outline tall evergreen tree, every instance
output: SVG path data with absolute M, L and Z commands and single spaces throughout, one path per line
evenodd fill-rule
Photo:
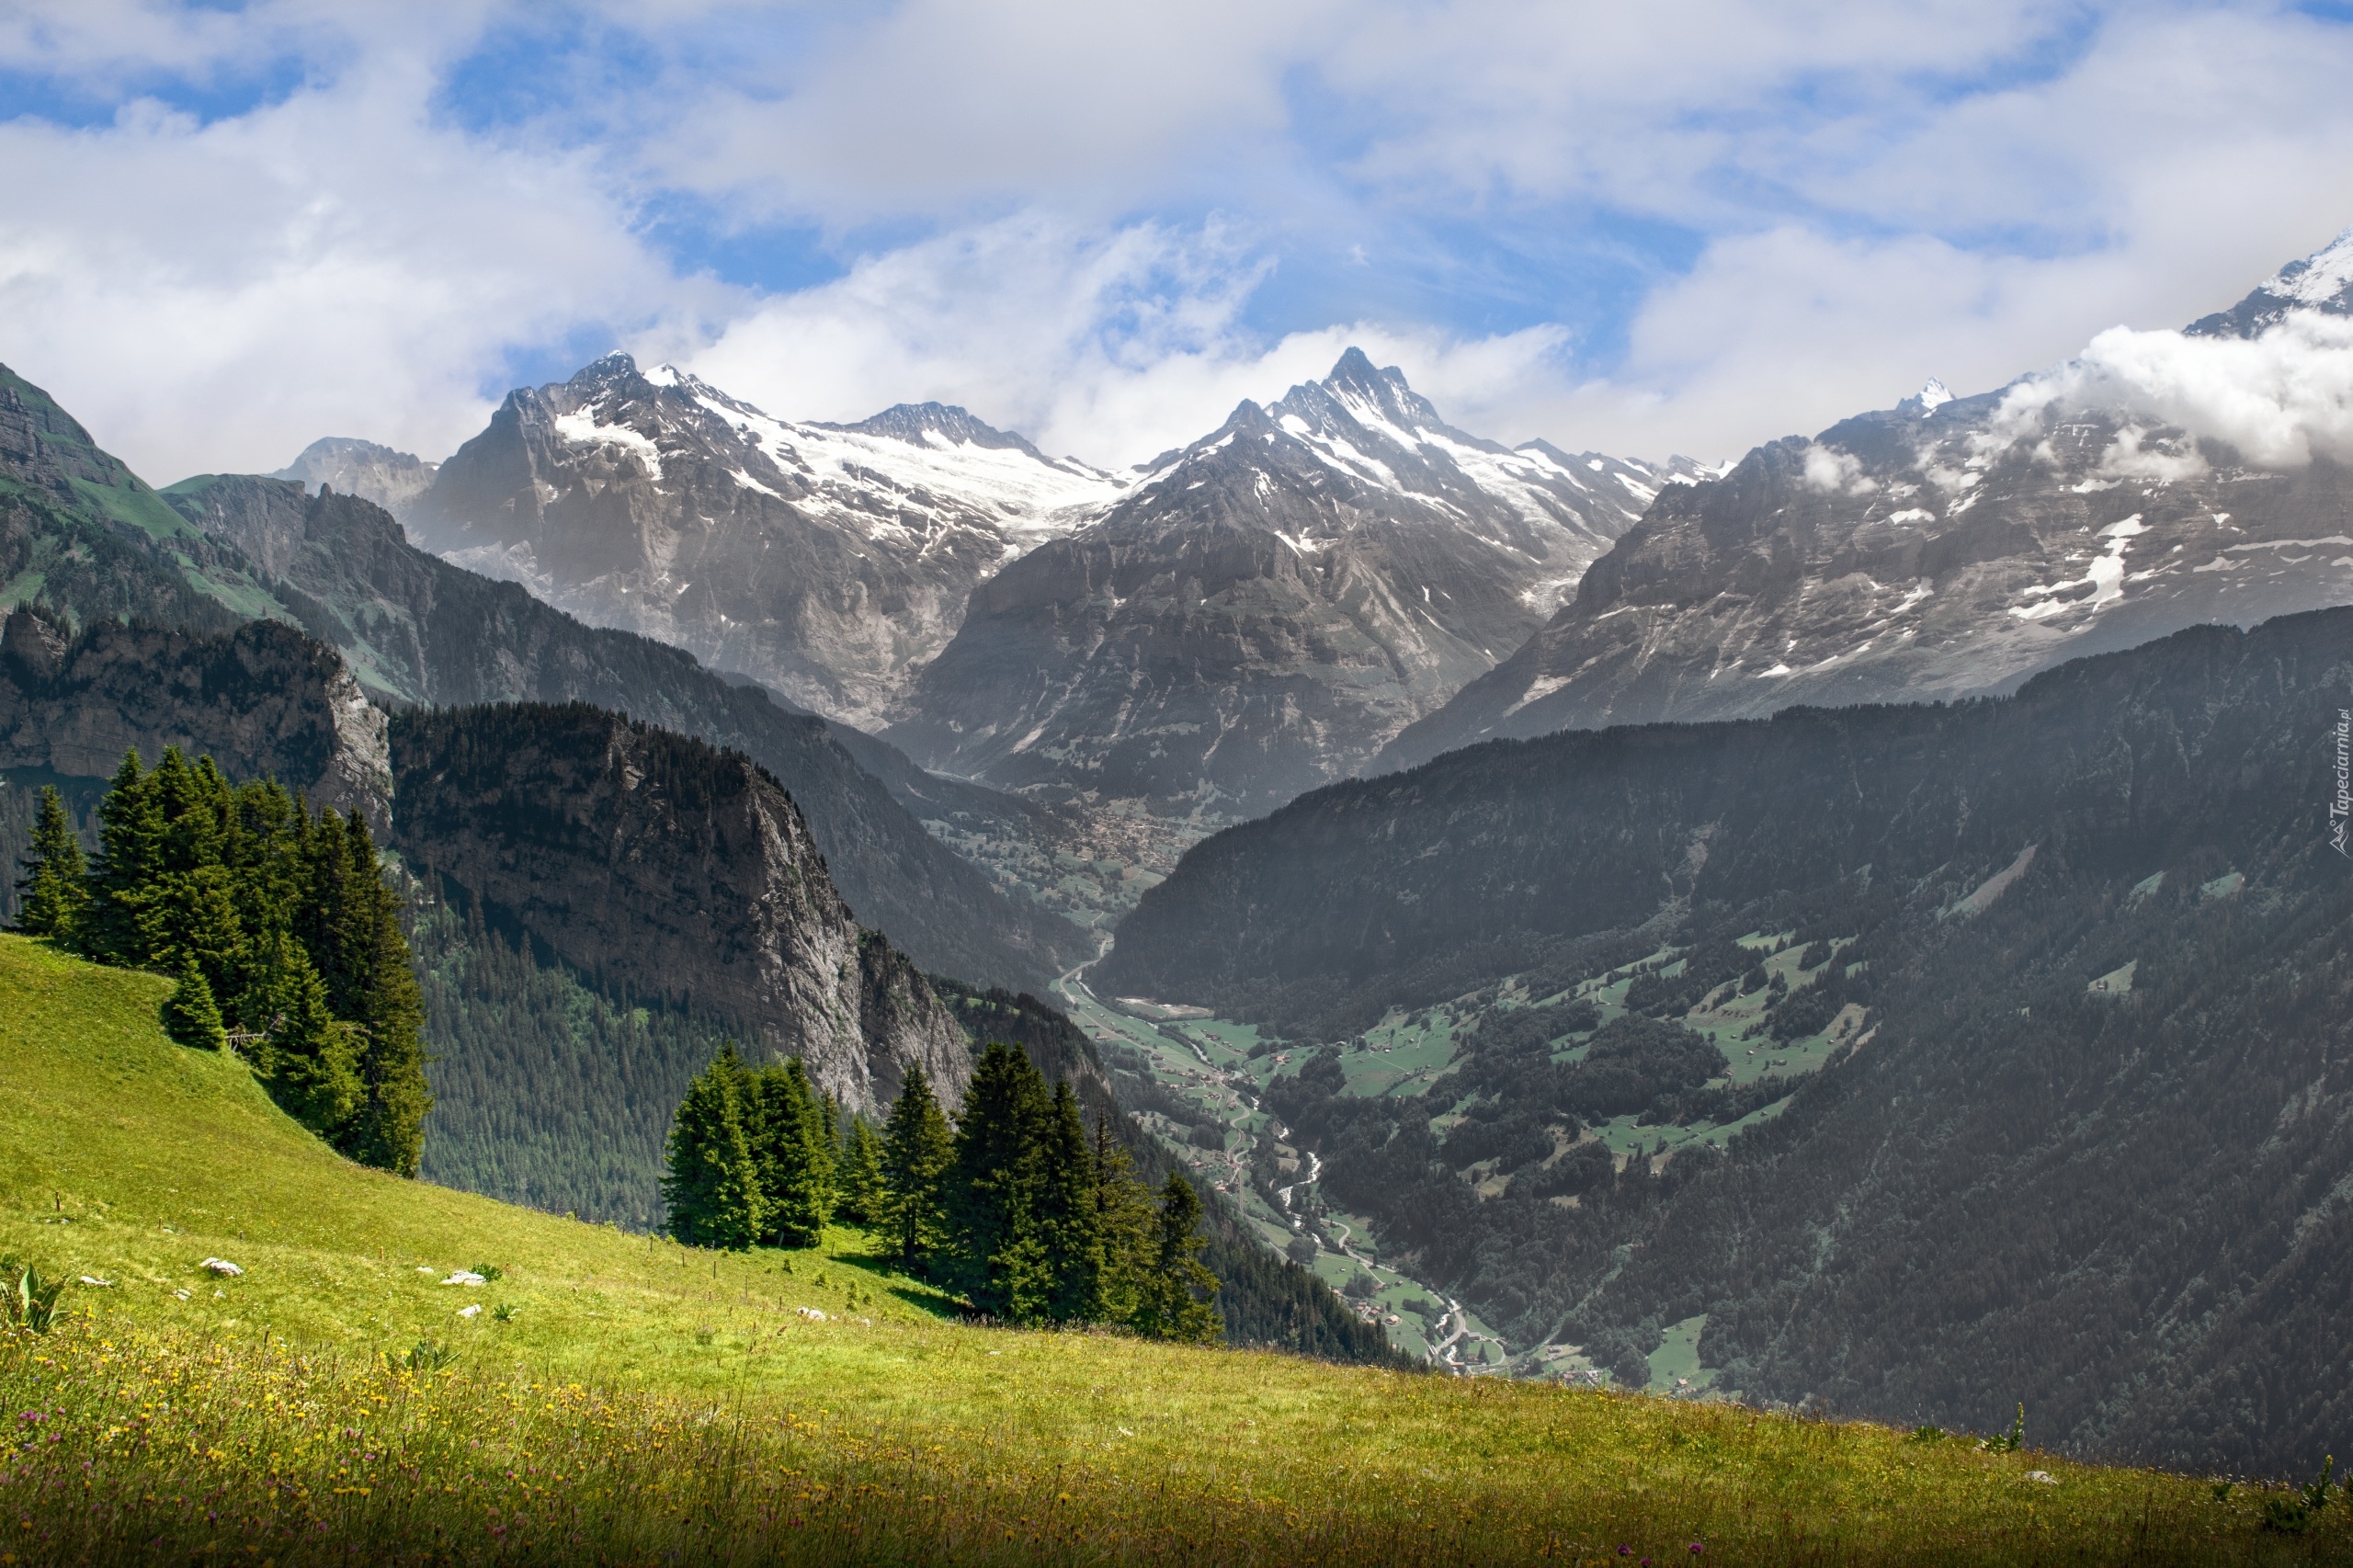
M 954 1155 L 953 1134 L 920 1066 L 910 1066 L 903 1087 L 886 1121 L 882 1140 L 883 1200 L 878 1221 L 902 1266 L 925 1270 L 951 1245 L 952 1236 L 946 1202 L 945 1180 Z
M 242 1027 L 263 1037 L 251 1052 L 256 1075 L 283 1109 L 333 1142 L 340 1138 L 365 1099 L 355 1028 L 334 1017 L 324 986 L 301 947 L 281 930 L 259 941 L 235 1010 Z
M 1059 1321 L 1099 1321 L 1104 1315 L 1107 1263 L 1105 1239 L 1097 1210 L 1094 1159 L 1081 1111 L 1068 1080 L 1057 1081 L 1039 1129 L 1039 1181 L 1035 1199 L 1036 1233 L 1045 1257 L 1051 1282 L 1040 1315 Z
M 1132 1326 L 1148 1337 L 1195 1343 L 1213 1341 L 1222 1333 L 1222 1323 L 1211 1301 L 1219 1284 L 1197 1256 L 1206 1242 L 1197 1233 L 1203 1210 L 1197 1193 L 1182 1174 L 1172 1171 L 1164 1186 L 1154 1230 L 1153 1256 Z
M 836 1161 L 836 1216 L 846 1222 L 870 1226 L 881 1223 L 885 1209 L 885 1183 L 881 1160 L 882 1143 L 862 1115 L 853 1115 L 847 1125 Z
M 955 1239 L 957 1282 L 976 1308 L 998 1316 L 1030 1315 L 1051 1296 L 1051 1285 L 1043 1282 L 1042 1244 L 1034 1225 L 1041 1169 L 1040 1132 L 1049 1106 L 1042 1078 L 1022 1051 L 991 1042 L 981 1056 L 958 1119 L 953 1159 L 947 1179 L 948 1204 Z
M 334 925 L 347 945 L 336 956 L 353 993 L 347 1017 L 361 1033 L 358 1068 L 365 1096 L 339 1145 L 356 1160 L 404 1176 L 414 1176 L 421 1159 L 423 1121 L 432 1103 L 425 1071 L 426 1058 L 421 1038 L 423 1004 L 399 921 L 400 899 L 382 881 L 366 816 L 355 809 L 340 826 L 347 844 L 342 893 L 347 903 Z M 322 835 L 335 835 L 337 825 L 332 812 L 321 823 Z
M 1102 1319 L 1109 1322 L 1132 1323 L 1142 1306 L 1146 1280 L 1156 1256 L 1157 1213 L 1146 1187 L 1134 1176 L 1132 1161 L 1105 1119 L 1098 1119 L 1092 1137 L 1093 1198 L 1097 1228 L 1102 1242 L 1104 1266 L 1100 1293 Z
M 151 781 L 135 749 L 128 752 L 98 809 L 101 848 L 89 874 L 90 901 L 82 935 L 83 951 L 101 962 L 137 964 L 144 961 L 140 920 L 162 871 L 163 819 Z
M 800 1057 L 779 1066 L 767 1066 L 750 1074 L 745 1100 L 745 1127 L 760 1184 L 767 1221 L 766 1238 L 779 1245 L 800 1247 L 818 1244 L 833 1210 L 833 1137 L 831 1103 L 810 1085 Z
M 667 1210 L 666 1229 L 673 1237 L 693 1245 L 738 1249 L 751 1247 L 766 1231 L 767 1220 L 759 1179 L 745 1125 L 744 1092 L 748 1074 L 731 1041 L 691 1082 L 674 1119 L 667 1150 L 667 1171 L 660 1186 Z
M 89 901 L 85 858 L 56 787 L 43 786 L 30 851 L 21 864 L 24 875 L 17 884 L 19 894 L 18 929 L 27 935 L 49 939 L 68 949 L 75 948 Z

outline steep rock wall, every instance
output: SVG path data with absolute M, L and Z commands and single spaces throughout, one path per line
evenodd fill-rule
M 289 626 L 256 621 L 226 636 L 200 637 L 151 628 L 99 624 L 70 639 L 51 620 L 19 609 L 0 627 L 0 768 L 40 768 L 68 776 L 107 778 L 133 746 L 151 764 L 170 745 L 192 756 L 210 754 L 233 778 L 271 777 L 323 805 L 363 809 L 381 826 L 386 817 L 392 784 L 383 713 L 372 706 L 338 654 Z
M 393 757 L 402 804 L 395 840 L 405 855 L 486 902 L 604 986 L 676 1002 L 741 1029 L 757 1056 L 802 1056 L 814 1081 L 853 1109 L 877 1113 L 896 1096 L 908 1065 L 920 1064 L 944 1098 L 961 1095 L 971 1071 L 962 1034 L 914 965 L 880 933 L 860 927 L 836 889 L 796 805 L 773 778 L 745 756 L 578 704 L 509 706 L 403 715 L 393 723 Z

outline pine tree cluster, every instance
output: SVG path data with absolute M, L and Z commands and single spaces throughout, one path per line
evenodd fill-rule
M 20 883 L 19 929 L 101 963 L 157 970 L 178 982 L 165 1008 L 165 1026 L 182 1044 L 218 1050 L 234 1041 L 277 1102 L 351 1159 L 405 1176 L 415 1175 L 422 1151 L 422 1122 L 431 1102 L 419 1032 L 423 1015 L 396 893 L 384 884 L 370 828 L 362 813 L 313 812 L 274 781 L 231 783 L 208 756 L 190 765 L 173 748 L 151 772 L 128 753 L 99 810 L 101 853 L 87 865 L 56 790 L 47 789 Z
M 829 1217 L 863 1224 L 897 1262 L 964 1297 L 977 1312 L 1017 1323 L 1122 1324 L 1149 1337 L 1206 1342 L 1222 1332 L 1211 1299 L 1219 1284 L 1200 1262 L 1202 1204 L 1187 1179 L 1172 1172 L 1155 1202 L 1105 1121 L 1089 1132 L 1067 1082 L 1049 1086 L 1022 1051 L 995 1043 L 984 1049 L 953 1128 L 922 1072 L 913 1069 L 880 1134 L 855 1117 L 839 1136 L 831 1102 L 810 1086 L 799 1061 L 754 1069 L 728 1047 L 691 1084 L 671 1130 L 665 1190 L 670 1233 L 695 1245 L 813 1244 Z

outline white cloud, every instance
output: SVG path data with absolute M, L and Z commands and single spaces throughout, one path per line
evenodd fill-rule
M 2252 464 L 2268 468 L 2303 467 L 2318 456 L 2353 461 L 2353 319 L 2298 310 L 2255 339 L 2190 336 L 2176 332 L 2113 328 L 2097 335 L 2078 358 L 2014 386 L 2001 403 L 1998 431 L 2012 439 L 2040 433 L 2046 411 L 2093 408 L 2116 410 L 2229 444 Z M 2103 460 L 2103 468 L 2121 474 L 2158 479 L 2184 477 L 2205 467 L 2196 454 L 2149 445 L 2146 430 L 2127 426 Z
M 1809 487 L 1826 494 L 1865 494 L 1876 489 L 1877 483 L 1862 475 L 1860 460 L 1850 453 L 1820 444 L 1811 444 L 1804 449 L 1803 478 Z
M 1433 329 L 1358 321 L 1285 335 L 1270 343 L 1244 326 L 1240 313 L 1268 265 L 1244 235 L 1215 223 L 1188 232 L 1142 223 L 1105 235 L 1071 224 L 1030 216 L 992 223 L 876 256 L 838 281 L 762 303 L 700 347 L 652 332 L 631 344 L 642 358 L 675 358 L 692 372 L 767 409 L 797 417 L 854 421 L 897 401 L 959 403 L 986 420 L 1028 435 L 1045 449 L 1108 465 L 1133 464 L 1207 433 L 1242 400 L 1272 401 L 1297 381 L 1322 378 L 1347 347 L 1361 347 L 1380 363 L 1397 363 L 1451 421 L 1483 432 L 1495 427 L 1563 376 L 1565 334 L 1554 326 L 1467 340 Z
M 109 447 L 158 483 L 198 471 L 274 469 L 320 434 L 361 434 L 438 457 L 479 428 L 489 410 L 482 391 L 510 347 L 559 338 L 583 323 L 679 313 L 712 299 L 709 287 L 678 280 L 628 233 L 624 212 L 582 156 L 494 149 L 427 122 L 420 107 L 429 83 L 392 63 L 208 126 L 140 102 L 97 130 L 68 131 L 26 119 L 0 125 L 0 164 L 12 171 L 0 220 L 0 358 L 57 396 Z
M 28 0 L 0 14 L 0 63 L 120 98 L 163 78 L 215 84 L 289 60 L 295 87 L 279 100 L 203 125 L 137 102 L 94 130 L 0 123 L 11 199 L 0 211 L 0 357 L 51 388 L 148 474 L 278 464 L 319 433 L 366 434 L 438 457 L 478 426 L 509 358 L 614 335 L 790 416 L 856 417 L 892 402 L 938 396 L 1096 461 L 1134 461 L 1324 369 L 1348 342 L 1399 365 L 1454 423 L 1500 438 L 1712 459 L 1896 400 L 1933 374 L 1968 393 L 2061 358 L 2103 325 L 2175 324 L 2216 307 L 2353 217 L 2353 30 L 2263 6 L 2044 7 L 2016 0 L 1559 3 L 1555 0 L 1207 0 L 1190 8 L 1121 0 L 745 8 L 699 0 L 592 0 L 576 31 L 634 30 L 621 69 L 551 58 L 475 132 L 447 119 L 449 67 L 488 28 L 565 15 L 502 0 L 428 0 L 401 7 L 260 0 L 234 11 L 142 0 Z M 1516 299 L 1492 331 L 1482 301 L 1381 287 L 1381 259 L 1412 244 L 1479 250 L 1493 225 L 1577 230 L 1563 250 L 1624 248 L 1627 217 L 1686 234 L 1696 260 L 1652 278 L 1617 335 Z M 654 249 L 640 229 L 649 203 L 685 188 L 747 226 L 780 218 L 836 236 L 892 233 L 835 282 L 775 295 L 718 287 Z M 1366 260 L 1367 291 L 1323 309 L 1291 292 L 1273 330 L 1257 322 L 1271 265 L 1308 245 Z

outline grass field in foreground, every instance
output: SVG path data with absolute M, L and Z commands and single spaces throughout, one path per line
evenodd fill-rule
M 0 937 L 0 1251 L 113 1284 L 74 1288 L 52 1334 L 0 1333 L 0 1562 L 771 1560 L 1363 1562 L 1711 1560 L 1742 1562 L 2353 1561 L 2353 1506 L 2340 1494 L 2299 1540 L 2260 1529 L 2263 1493 L 2159 1475 L 1716 1405 L 1325 1366 L 1268 1354 L 1162 1347 L 1111 1335 L 1032 1334 L 961 1325 L 925 1288 L 882 1270 L 847 1232 L 821 1252 L 714 1256 L 351 1167 L 273 1109 L 233 1060 L 173 1047 L 153 1022 L 163 981 L 78 963 Z M 481 1263 L 504 1272 L 481 1288 L 438 1282 Z M 446 1346 L 448 1365 L 404 1362 L 421 1339 Z

